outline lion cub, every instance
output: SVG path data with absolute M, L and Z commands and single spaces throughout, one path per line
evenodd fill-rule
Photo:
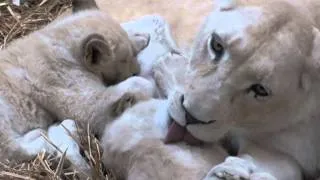
M 129 38 L 125 31 L 107 14 L 95 9 L 85 10 L 85 7 L 96 8 L 94 1 L 80 1 L 74 0 L 74 15 L 53 23 L 42 29 L 14 42 L 6 49 L 0 52 L 0 141 L 0 162 L 9 157 L 18 160 L 22 160 L 38 153 L 44 143 L 41 137 L 42 131 L 55 122 L 70 119 L 83 122 L 89 122 L 98 135 L 102 127 L 115 114 L 110 112 L 110 106 L 127 92 L 136 93 L 153 94 L 153 89 L 149 82 L 138 77 L 127 78 L 140 72 L 136 57 L 137 53 L 147 45 L 149 39 L 148 35 L 132 34 Z

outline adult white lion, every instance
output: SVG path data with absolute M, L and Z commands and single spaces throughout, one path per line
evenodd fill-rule
M 303 174 L 305 179 L 313 179 L 318 176 L 320 165 L 320 146 L 319 142 L 320 134 L 318 128 L 320 124 L 318 108 L 320 104 L 319 64 L 320 60 L 320 12 L 320 1 L 313 0 L 305 1 L 284 1 L 280 0 L 264 1 L 232 1 L 216 0 L 214 10 L 209 16 L 195 42 L 192 55 L 187 72 L 187 80 L 183 93 L 176 97 L 177 106 L 171 109 L 171 115 L 176 121 L 170 126 L 174 127 L 168 133 L 167 141 L 177 140 L 183 136 L 177 137 L 181 129 L 185 129 L 197 139 L 206 142 L 214 142 L 230 131 L 242 139 L 239 154 L 242 155 L 246 154 L 251 156 L 240 156 L 236 158 L 229 158 L 222 164 L 213 168 L 206 178 L 226 177 L 237 178 L 249 178 L 251 174 L 262 170 L 270 173 L 279 179 L 301 179 Z

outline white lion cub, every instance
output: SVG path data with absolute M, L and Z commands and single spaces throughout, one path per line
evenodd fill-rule
M 119 24 L 106 14 L 96 9 L 82 11 L 88 2 L 93 7 L 94 1 L 75 1 L 74 14 L 60 21 L 55 22 L 42 29 L 11 43 L 7 48 L 0 52 L 0 142 L 0 161 L 7 159 L 23 160 L 38 153 L 46 145 L 40 134 L 55 122 L 60 122 L 67 118 L 82 122 L 89 122 L 96 133 L 100 133 L 106 122 L 116 114 L 110 111 L 110 106 L 127 92 L 139 94 L 153 94 L 152 85 L 148 81 L 138 77 L 126 78 L 139 73 L 139 67 L 136 57 L 137 53 L 148 44 L 148 35 L 137 34 L 129 37 Z M 70 124 L 68 120 L 64 123 Z

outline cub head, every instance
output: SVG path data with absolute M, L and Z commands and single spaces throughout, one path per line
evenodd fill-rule
M 106 34 L 92 33 L 86 36 L 82 41 L 80 45 L 80 60 L 83 66 L 96 75 L 101 78 L 106 85 L 113 85 L 126 79 L 131 76 L 139 74 L 140 68 L 137 58 L 137 54 L 148 45 L 149 39 L 149 34 L 132 34 L 128 35 L 121 27 L 120 24 L 116 23 L 112 18 L 108 18 L 107 25 L 109 30 L 107 36 Z M 84 13 L 85 14 L 87 10 L 91 10 L 98 9 L 94 0 L 73 0 L 73 14 L 79 14 Z M 87 26 L 91 26 L 89 22 Z
M 86 68 L 100 77 L 106 85 L 113 85 L 126 79 L 131 76 L 137 75 L 140 71 L 140 67 L 136 57 L 138 50 L 130 43 L 129 39 L 123 38 L 128 42 L 119 42 L 116 44 L 112 44 L 103 37 L 102 35 L 93 33 L 89 35 L 83 40 L 81 48 L 81 61 Z
M 289 4 L 282 2 L 262 1 L 265 3 L 246 4 L 228 0 L 215 0 L 216 8 L 208 17 L 197 37 L 187 71 L 187 81 L 183 92 L 180 96 L 176 97 L 185 116 L 178 118 L 172 115 L 178 125 L 186 127 L 187 131 L 196 138 L 204 141 L 211 142 L 215 141 L 232 129 L 241 129 L 251 133 L 260 133 L 280 130 L 300 121 L 307 120 L 316 112 L 319 80 L 318 74 L 320 59 L 320 34 L 318 29 L 314 28 L 312 21 L 306 18 L 297 10 Z

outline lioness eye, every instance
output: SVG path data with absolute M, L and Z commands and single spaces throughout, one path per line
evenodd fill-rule
M 223 55 L 225 50 L 221 39 L 217 34 L 213 33 L 209 41 L 209 45 L 211 50 L 214 54 L 215 58 L 214 59 L 215 61 L 219 61 Z
M 260 84 L 254 84 L 248 89 L 248 93 L 250 93 L 252 91 L 254 93 L 254 97 L 256 98 L 260 97 L 264 97 L 269 96 L 271 92 L 266 88 Z

